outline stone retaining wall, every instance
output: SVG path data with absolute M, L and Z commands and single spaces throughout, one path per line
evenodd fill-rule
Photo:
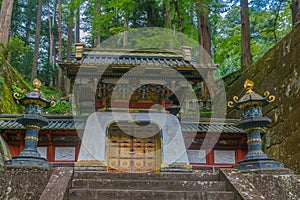
M 271 157 L 283 162 L 286 167 L 293 169 L 296 173 L 300 173 L 300 108 L 299 104 L 300 94 L 300 24 L 298 24 L 291 33 L 290 33 L 271 49 L 260 59 L 255 63 L 247 68 L 240 76 L 227 81 L 227 85 L 226 89 L 228 101 L 232 100 L 232 97 L 236 95 L 241 95 L 245 93 L 243 86 L 245 80 L 249 79 L 255 82 L 254 91 L 263 96 L 264 92 L 268 91 L 276 97 L 276 101 L 264 108 L 264 112 L 273 122 L 267 130 L 266 134 L 264 137 L 264 148 L 269 157 Z M 227 117 L 232 118 L 240 118 L 240 113 L 229 108 Z
M 39 200 L 40 197 L 50 178 L 53 171 L 52 170 L 31 168 L 21 167 L 7 167 L 2 171 L 0 171 L 0 199 L 19 200 Z

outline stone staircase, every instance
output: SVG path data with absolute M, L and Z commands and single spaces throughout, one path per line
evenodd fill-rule
M 234 191 L 227 191 L 226 186 L 224 181 L 218 181 L 218 175 L 182 173 L 161 173 L 157 174 L 143 173 L 111 173 L 91 171 L 74 171 L 73 178 L 68 195 L 68 199 L 73 200 L 83 200 L 95 199 L 108 200 L 117 199 L 126 200 L 130 199 L 137 200 L 148 199 L 163 200 L 167 199 L 178 200 L 234 200 Z

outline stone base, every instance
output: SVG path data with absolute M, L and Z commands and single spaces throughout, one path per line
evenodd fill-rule
M 275 159 L 269 158 L 265 158 L 267 159 L 259 159 L 255 160 L 255 159 L 250 160 L 246 160 L 240 161 L 238 165 L 238 169 L 241 171 L 255 170 L 268 169 L 284 169 L 284 165 L 280 162 L 273 160 Z
M 79 161 L 75 163 L 74 164 L 74 169 L 78 171 L 86 171 L 84 170 L 93 171 L 107 171 L 107 166 L 104 162 L 100 161 L 90 160 L 81 160 L 83 161 Z
M 8 161 L 6 161 L 6 165 L 11 166 L 31 167 L 48 168 L 52 168 L 52 166 L 46 159 L 39 157 L 34 157 L 20 156 L 16 156 L 18 157 L 13 157 L 13 159 Z
M 175 163 L 170 165 L 162 164 L 160 171 L 161 172 L 175 172 L 188 173 L 192 173 L 193 171 L 192 166 L 188 164 L 184 163 Z
M 293 175 L 294 173 L 294 171 L 288 168 L 276 168 L 272 169 L 268 168 L 269 169 L 256 169 L 249 171 L 242 171 L 242 172 L 244 175 L 247 174 L 265 175 Z

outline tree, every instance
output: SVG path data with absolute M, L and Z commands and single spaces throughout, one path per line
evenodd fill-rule
M 2 2 L 0 14 L 0 42 L 6 44 L 8 43 L 10 34 L 10 28 L 12 12 L 14 0 L 2 0 Z
M 48 8 L 48 16 L 49 34 L 49 61 L 51 66 L 49 67 L 51 68 L 50 73 L 50 85 L 51 87 L 54 83 L 54 67 L 56 62 L 55 55 L 55 39 L 54 30 L 56 15 L 56 0 L 53 0 L 53 1 L 52 5 L 49 1 Z M 53 9 L 52 13 L 52 17 L 51 14 L 51 4 Z
M 201 45 L 200 54 L 200 63 L 205 66 L 211 66 L 212 62 L 211 56 L 211 38 L 209 22 L 208 17 L 208 11 L 207 7 L 209 6 L 205 5 L 205 4 L 204 0 L 200 0 L 202 1 L 196 3 L 196 7 L 197 7 L 199 13 L 198 26 L 198 32 L 199 44 Z M 203 77 L 205 80 L 202 85 L 202 94 L 204 98 L 208 99 L 214 95 L 214 90 L 216 86 L 213 80 L 213 73 L 208 72 L 210 73 L 205 74 L 205 77 Z
M 69 7 L 69 11 L 67 19 L 67 46 L 66 59 L 69 60 L 70 60 L 72 51 L 73 37 L 74 18 L 74 13 L 73 0 L 71 0 Z M 69 95 L 70 91 L 70 79 L 66 76 L 64 76 L 64 93 L 66 96 Z
M 58 0 L 57 5 L 58 3 L 58 59 L 61 60 L 62 58 L 62 15 L 61 0 Z M 57 89 L 61 90 L 62 88 L 62 72 L 61 68 L 58 67 L 58 71 L 57 84 Z
M 201 2 L 196 3 L 196 7 L 197 7 L 199 13 L 198 32 L 199 43 L 208 54 L 210 57 L 211 55 L 211 40 L 210 27 L 208 17 L 208 11 L 205 7 L 204 2 L 205 1 L 201 0 Z M 204 57 L 203 60 L 204 58 L 203 62 L 206 63 L 211 62 L 211 60 L 207 60 Z
M 34 45 L 34 53 L 32 66 L 32 70 L 31 81 L 33 81 L 37 76 L 38 59 L 39 45 L 40 41 L 41 23 L 42 8 L 43 2 L 42 0 L 39 0 L 38 7 L 37 21 L 36 26 L 35 44 Z
M 78 1 L 75 1 L 76 5 L 75 11 L 76 10 L 75 14 L 76 18 L 75 31 L 75 43 L 79 43 L 80 41 L 80 1 L 76 0 Z
M 300 21 L 300 0 L 292 0 L 292 2 L 290 6 L 292 11 L 292 24 L 295 25 Z
M 242 48 L 241 63 L 241 70 L 243 70 L 251 64 L 252 60 L 251 50 L 250 47 L 250 28 L 249 13 L 248 0 L 241 0 L 240 2 L 241 10 L 240 8 L 241 18 L 241 38 L 242 36 L 241 44 Z
M 101 41 L 101 37 L 99 33 L 95 34 L 94 34 L 93 38 L 94 36 L 93 45 L 94 47 L 98 47 L 100 45 Z M 101 12 L 101 4 L 100 0 L 96 0 L 95 3 L 95 10 L 96 14 L 99 14 L 100 16 Z

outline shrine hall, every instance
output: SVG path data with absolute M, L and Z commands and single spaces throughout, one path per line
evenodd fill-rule
M 235 126 L 237 119 L 211 118 L 213 110 L 211 101 L 207 95 L 204 79 L 196 68 L 206 71 L 213 71 L 216 66 L 195 66 L 189 47 L 184 47 L 180 50 L 159 50 L 151 49 L 141 50 L 119 49 L 93 49 L 85 48 L 83 44 L 77 44 L 73 57 L 69 60 L 58 62 L 59 66 L 65 73 L 70 80 L 73 91 L 70 101 L 76 108 L 73 115 L 53 115 L 44 113 L 44 117 L 48 119 L 49 124 L 39 130 L 38 143 L 38 153 L 55 167 L 64 166 L 90 166 L 99 167 L 110 172 L 145 172 L 174 171 L 182 169 L 207 171 L 212 172 L 216 169 L 224 167 L 235 167 L 247 154 L 246 131 Z M 9 146 L 12 156 L 17 156 L 24 150 L 25 126 L 17 122 L 18 114 L 10 115 L 0 115 L 0 133 Z M 188 83 L 192 86 L 193 96 L 189 94 L 190 89 Z

